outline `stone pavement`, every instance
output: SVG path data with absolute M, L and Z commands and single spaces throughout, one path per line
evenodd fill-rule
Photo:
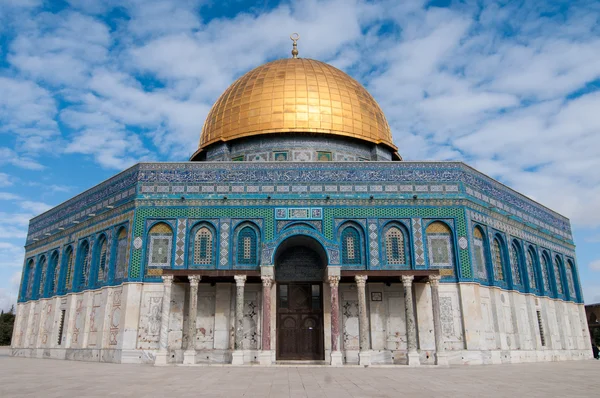
M 567 362 L 477 366 L 462 366 L 447 368 L 363 368 L 355 367 L 339 368 L 302 366 L 296 367 L 283 367 L 183 366 L 159 368 L 146 365 L 127 365 L 18 358 L 0 356 L 0 397 L 113 397 L 360 397 L 526 397 L 591 397 L 599 394 L 597 381 L 600 370 L 600 361 L 592 360 Z

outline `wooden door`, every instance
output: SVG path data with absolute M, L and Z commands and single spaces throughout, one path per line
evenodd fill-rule
M 282 283 L 277 285 L 277 359 L 284 360 L 324 360 L 322 292 L 322 283 Z

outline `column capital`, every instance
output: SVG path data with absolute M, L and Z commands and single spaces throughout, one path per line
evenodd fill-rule
M 261 277 L 262 283 L 264 287 L 269 288 L 272 286 L 273 281 L 273 277 L 269 275 L 264 275 L 262 276 Z
M 402 282 L 405 287 L 410 287 L 412 284 L 414 279 L 414 275 L 402 275 L 401 278 Z
M 173 279 L 174 278 L 173 275 L 162 275 L 162 279 L 164 284 L 165 285 L 169 287 L 172 285 Z
M 339 286 L 340 276 L 338 275 L 332 275 L 328 276 L 328 282 L 330 286 L 336 288 Z
M 241 287 L 239 286 L 243 287 L 247 278 L 247 276 L 245 275 L 234 275 L 235 283 L 236 281 L 236 286 Z
M 366 275 L 355 275 L 355 280 L 356 284 L 360 287 L 364 287 L 368 278 L 368 276 Z
M 438 286 L 441 279 L 441 275 L 432 275 L 428 277 L 428 279 L 429 283 L 434 286 Z
M 190 283 L 191 286 L 197 287 L 201 278 L 201 276 L 199 275 L 188 275 L 188 279 Z

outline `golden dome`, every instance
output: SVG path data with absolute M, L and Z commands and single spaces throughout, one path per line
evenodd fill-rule
M 243 137 L 275 133 L 309 133 L 339 135 L 363 140 L 387 146 L 396 154 L 397 149 L 392 142 L 391 131 L 384 115 L 378 104 L 362 85 L 343 72 L 330 65 L 316 60 L 299 58 L 289 58 L 269 62 L 250 71 L 234 82 L 220 97 L 213 106 L 206 119 L 200 139 L 199 149 L 192 157 L 192 159 L 206 147 L 217 142 L 225 142 Z

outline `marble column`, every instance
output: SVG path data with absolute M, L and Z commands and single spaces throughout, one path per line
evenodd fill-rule
M 328 278 L 328 282 L 330 286 L 331 296 L 330 294 L 331 306 L 331 359 L 330 364 L 333 366 L 339 366 L 343 365 L 342 354 L 339 348 L 339 296 L 338 292 L 340 276 L 336 275 L 330 275 Z
M 162 366 L 167 365 L 168 353 L 168 342 L 170 310 L 173 275 L 162 275 L 163 283 L 163 292 L 161 316 L 159 344 L 159 350 L 155 358 L 155 366 Z
M 405 317 L 407 332 L 407 344 L 408 352 L 407 357 L 409 366 L 420 366 L 420 361 L 419 354 L 417 350 L 416 329 L 416 325 L 412 289 L 412 284 L 414 279 L 414 275 L 402 275 L 401 279 L 403 284 L 405 308 Z
M 429 277 L 429 282 L 431 293 L 433 316 L 434 332 L 436 355 L 436 365 L 444 366 L 448 366 L 448 361 L 447 354 L 445 351 L 442 331 L 440 310 L 439 287 L 440 275 L 433 275 Z
M 262 275 L 261 277 L 263 286 L 262 319 L 262 352 L 261 350 L 259 361 L 261 365 L 269 365 L 272 363 L 271 346 L 271 290 L 273 279 L 271 275 Z
M 367 366 L 370 365 L 370 355 L 371 357 L 370 347 L 369 324 L 367 312 L 366 297 L 366 285 L 367 275 L 356 275 L 355 279 L 357 286 L 359 313 L 359 344 L 360 348 L 359 357 L 359 365 L 363 365 Z
M 189 304 L 188 325 L 188 340 L 186 350 L 184 353 L 184 364 L 195 364 L 196 354 L 195 346 L 197 330 L 196 325 L 198 298 L 198 286 L 201 276 L 197 275 L 189 275 L 188 277 L 190 284 Z
M 234 277 L 236 284 L 236 300 L 235 323 L 235 342 L 234 351 L 232 355 L 232 365 L 241 365 L 244 363 L 242 342 L 244 330 L 243 325 L 244 299 L 244 290 L 246 279 L 246 275 L 235 275 Z

